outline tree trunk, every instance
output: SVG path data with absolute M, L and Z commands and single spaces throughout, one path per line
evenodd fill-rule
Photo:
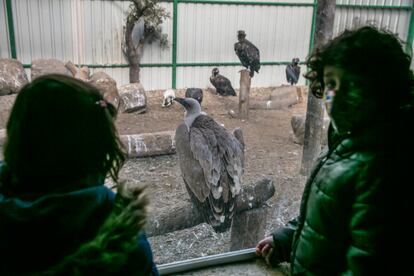
M 248 119 L 249 113 L 249 98 L 251 83 L 251 78 L 249 74 L 250 72 L 247 70 L 241 70 L 240 73 L 240 80 L 239 111 L 239 118 L 242 119 Z
M 171 206 L 168 211 L 159 213 L 159 212 L 150 214 L 146 229 L 146 232 L 148 236 L 162 235 L 167 233 L 192 227 L 204 222 L 204 219 L 202 214 L 198 212 L 197 208 L 189 200 L 179 205 Z M 242 189 L 242 191 L 236 203 L 236 212 L 235 216 L 238 216 L 241 212 L 257 208 L 262 208 L 261 205 L 273 196 L 275 192 L 275 188 L 271 180 L 266 178 L 252 185 L 248 186 Z
M 126 23 L 125 38 L 126 48 L 126 54 L 130 68 L 129 75 L 130 83 L 140 83 L 140 78 L 139 74 L 140 70 L 140 62 L 142 54 L 143 46 L 144 42 L 141 38 L 137 46 L 134 45 L 132 36 L 133 30 L 135 26 L 135 21 L 129 16 Z
M 301 172 L 304 175 L 308 175 L 313 166 L 316 159 L 320 153 L 321 147 L 321 137 L 323 122 L 323 108 L 322 101 L 314 97 L 312 93 L 308 93 L 307 113 L 306 114 L 304 143 L 302 159 Z M 314 41 L 314 47 L 318 48 L 328 42 L 331 37 L 332 37 L 335 12 L 336 1 L 326 0 L 318 0 L 315 30 Z

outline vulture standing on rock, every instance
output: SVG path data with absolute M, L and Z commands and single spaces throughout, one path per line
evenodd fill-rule
M 175 134 L 176 148 L 179 158 L 180 167 L 185 185 L 193 203 L 203 215 L 206 222 L 210 224 L 216 232 L 222 232 L 226 231 L 230 228 L 233 216 L 235 213 L 235 206 L 237 197 L 240 193 L 244 162 L 244 144 L 241 129 L 236 129 L 233 134 L 228 131 L 217 123 L 210 117 L 201 112 L 201 108 L 198 102 L 191 98 L 175 98 L 176 101 L 183 105 L 186 111 L 184 121 L 177 129 Z
M 259 73 L 260 65 L 260 52 L 258 48 L 244 37 L 246 37 L 245 31 L 239 29 L 238 33 L 237 38 L 238 36 L 238 42 L 234 44 L 234 49 L 242 64 L 245 67 L 250 70 L 250 76 L 253 78 L 255 70 L 258 74 Z
M 203 98 L 203 93 L 202 89 L 198 88 L 188 88 L 187 90 L 186 88 L 185 97 L 188 98 L 192 98 L 197 100 L 200 104 L 201 105 Z
M 236 96 L 236 93 L 234 89 L 231 84 L 230 80 L 223 76 L 219 74 L 219 72 L 218 68 L 214 68 L 212 71 L 212 76 L 210 77 L 210 81 L 212 85 L 216 88 L 217 93 L 221 95 L 222 96 Z

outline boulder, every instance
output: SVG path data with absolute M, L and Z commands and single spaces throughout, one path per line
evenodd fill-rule
M 65 65 L 62 61 L 55 59 L 38 59 L 32 61 L 31 70 L 31 80 L 33 80 L 38 77 L 43 75 L 50 74 L 60 74 L 69 76 L 73 76 L 70 71 Z
M 0 96 L 18 93 L 23 86 L 28 83 L 28 79 L 25 71 L 21 62 L 17 60 L 13 59 L 0 59 Z
M 305 116 L 299 115 L 293 115 L 291 119 L 291 124 L 293 132 L 293 136 L 292 139 L 294 143 L 298 144 L 303 145 L 304 141 L 305 129 Z M 327 144 L 327 133 L 330 120 L 329 118 L 324 118 L 323 125 L 323 129 L 322 133 L 321 142 L 322 146 Z
M 90 70 L 87 66 L 83 66 L 80 68 L 79 68 L 74 64 L 70 61 L 68 61 L 65 65 L 65 66 L 71 73 L 75 78 L 80 79 L 84 81 L 88 81 L 90 76 Z
M 3 128 L 5 128 L 10 114 L 12 108 L 16 98 L 17 94 L 13 94 L 11 95 L 1 96 L 0 99 L 0 129 Z
M 102 94 L 104 99 L 108 102 L 115 106 L 115 107 L 118 111 L 119 105 L 119 95 L 116 82 L 114 79 L 104 72 L 103 71 L 100 71 L 96 72 L 90 77 L 89 82 L 93 85 L 99 89 Z
M 129 113 L 133 112 L 142 113 L 146 111 L 147 99 L 143 86 L 139 83 L 130 83 L 132 84 L 127 84 L 120 87 L 119 91 L 120 97 L 120 111 L 123 113 Z

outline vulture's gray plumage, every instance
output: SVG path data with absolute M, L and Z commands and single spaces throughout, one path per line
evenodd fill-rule
M 241 189 L 241 180 L 243 172 L 244 160 L 244 144 L 241 129 L 236 129 L 234 135 L 217 123 L 210 117 L 201 112 L 201 108 L 198 102 L 191 98 L 176 98 L 174 99 L 184 106 L 186 110 L 186 114 L 184 119 L 184 123 L 178 126 L 175 137 L 176 143 L 176 148 L 179 158 L 180 166 L 184 182 L 191 199 L 203 215 L 205 219 L 213 228 L 217 232 L 224 232 L 230 228 L 233 216 L 235 212 L 235 203 Z

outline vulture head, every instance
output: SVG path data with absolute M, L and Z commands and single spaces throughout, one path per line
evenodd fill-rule
M 213 68 L 212 72 L 212 76 L 214 76 L 214 77 L 218 75 L 219 73 L 219 69 L 217 68 Z
M 203 114 L 201 111 L 201 107 L 198 101 L 192 98 L 181 98 L 177 97 L 173 99 L 181 104 L 185 109 L 185 114 L 184 121 L 187 126 L 188 130 L 192 124 L 197 117 L 202 114 Z
M 237 33 L 237 37 L 239 41 L 243 41 L 245 39 L 246 35 L 246 34 L 244 30 L 239 30 Z
M 299 58 L 293 58 L 292 60 L 292 64 L 297 65 L 298 65 L 299 61 Z

